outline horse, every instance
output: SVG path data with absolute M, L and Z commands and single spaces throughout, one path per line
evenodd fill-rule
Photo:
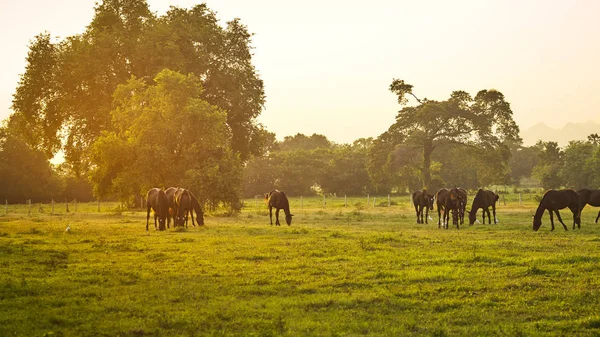
M 441 213 L 442 208 L 444 212 L 443 219 L 445 229 L 448 229 L 449 218 L 450 216 L 450 211 L 454 215 L 452 216 L 453 222 L 459 230 L 459 222 L 458 220 L 461 203 L 464 203 L 464 197 L 462 193 L 456 188 L 449 189 L 442 189 L 437 192 L 435 197 L 437 205 L 438 211 L 438 228 L 440 228 L 440 222 L 442 218 Z
M 155 229 L 165 230 L 165 224 L 168 211 L 168 206 L 167 199 L 166 195 L 164 191 L 158 188 L 151 188 L 147 193 L 146 199 L 147 215 L 147 221 L 146 230 L 148 230 L 150 214 L 150 210 L 152 209 L 154 213 L 154 219 Z M 159 224 L 157 229 L 157 218 Z
M 542 224 L 542 217 L 545 210 L 549 210 L 551 225 L 552 226 L 551 231 L 555 229 L 553 216 L 553 212 L 557 214 L 558 219 L 563 226 L 565 230 L 568 230 L 561 217 L 559 211 L 560 209 L 569 208 L 573 214 L 573 229 L 575 229 L 576 223 L 580 229 L 580 211 L 579 194 L 575 191 L 571 189 L 557 190 L 551 190 L 547 191 L 542 198 L 533 218 L 533 230 L 537 231 Z
M 176 227 L 175 218 L 175 217 L 177 213 L 177 205 L 175 201 L 175 192 L 176 192 L 178 188 L 176 187 L 170 187 L 164 191 L 167 197 L 168 206 L 169 208 L 167 214 L 167 227 L 170 228 L 171 217 L 172 218 L 173 218 L 174 223 L 174 227 Z
M 434 209 L 434 195 L 430 194 L 425 189 L 421 191 L 417 191 L 412 194 L 412 198 L 416 213 L 417 219 L 417 223 L 420 224 L 424 223 L 427 224 L 428 218 L 428 211 Z M 423 222 L 423 209 L 425 209 L 425 219 Z
M 293 214 L 290 213 L 289 202 L 287 197 L 285 193 L 276 189 L 264 194 L 264 197 L 268 204 L 269 210 L 270 222 L 272 226 L 272 208 L 276 208 L 276 225 L 280 227 L 279 217 L 279 213 L 280 209 L 283 209 L 285 214 L 285 219 L 288 226 L 291 225 L 292 219 Z
M 192 208 L 192 200 L 188 191 L 182 188 L 178 188 L 175 194 L 175 200 L 177 212 L 174 222 L 175 226 L 183 226 L 188 227 L 188 214 L 191 214 L 193 227 L 195 227 L 194 218 Z
M 579 196 L 580 210 L 580 214 L 587 203 L 591 206 L 598 207 L 600 206 L 600 189 L 591 189 L 585 188 L 578 191 L 577 192 Z M 600 212 L 599 210 L 595 223 L 598 223 L 600 216 Z
M 188 190 L 189 195 L 191 199 L 191 205 L 192 209 L 196 214 L 196 221 L 199 227 L 204 225 L 204 212 L 201 207 L 200 204 L 195 196 L 192 192 Z
M 474 198 L 471 208 L 469 212 L 469 225 L 473 225 L 476 220 L 476 215 L 477 211 L 481 208 L 483 213 L 483 223 L 485 223 L 486 212 L 487 213 L 488 219 L 488 224 L 491 224 L 491 218 L 489 208 L 491 206 L 493 211 L 494 219 L 494 223 L 496 223 L 496 203 L 500 197 L 492 191 L 479 189 Z

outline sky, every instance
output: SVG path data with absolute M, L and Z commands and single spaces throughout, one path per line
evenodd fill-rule
M 314 0 L 292 1 L 270 0 L 206 0 L 206 5 L 215 11 L 221 24 L 238 17 L 252 34 L 253 62 L 265 86 L 266 104 L 258 120 L 280 140 L 289 135 L 318 133 L 337 143 L 350 143 L 361 137 L 377 137 L 388 129 L 400 108 L 396 96 L 387 89 L 395 77 L 414 85 L 413 92 L 420 98 L 446 100 L 454 90 L 465 90 L 473 96 L 480 90 L 493 88 L 502 92 L 512 108 L 515 120 L 522 130 L 544 121 L 550 127 L 560 128 L 567 123 L 600 122 L 600 19 L 600 0 L 453 0 L 394 1 Z M 45 31 L 60 39 L 83 32 L 92 19 L 96 0 L 1 0 L 0 5 L 0 75 L 0 121 L 10 115 L 12 98 L 21 75 L 25 70 L 28 45 L 34 36 Z M 187 8 L 202 2 L 189 0 L 147 0 L 151 10 L 162 16 L 171 5 Z

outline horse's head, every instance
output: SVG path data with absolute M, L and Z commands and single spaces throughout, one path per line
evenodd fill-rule
M 288 226 L 291 225 L 292 221 L 293 214 L 289 213 L 291 214 L 287 214 L 285 218 L 286 222 Z
M 196 221 L 199 226 L 203 226 L 204 224 L 204 212 L 200 211 L 202 212 L 196 213 Z
M 469 225 L 473 225 L 476 221 L 476 213 L 477 213 L 475 209 L 473 209 L 468 212 L 469 221 Z
M 427 194 L 426 197 L 427 202 L 427 206 L 429 209 L 433 209 L 434 207 L 434 195 L 430 194 Z
M 165 230 L 166 228 L 166 217 L 162 218 L 164 217 L 159 216 L 158 218 L 159 228 L 161 230 Z
M 540 218 L 536 218 L 534 215 L 533 220 L 533 230 L 536 231 L 539 229 L 542 224 L 541 217 Z

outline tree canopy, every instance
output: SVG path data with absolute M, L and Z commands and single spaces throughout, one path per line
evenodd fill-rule
M 114 131 L 111 112 L 113 108 L 112 96 L 118 86 L 133 77 L 149 85 L 161 70 L 167 68 L 185 75 L 193 73 L 203 87 L 200 98 L 224 112 L 227 126 L 231 131 L 230 147 L 244 160 L 261 151 L 266 133 L 256 120 L 262 109 L 265 99 L 263 84 L 251 62 L 251 35 L 238 18 L 221 27 L 214 13 L 205 4 L 197 5 L 189 10 L 173 7 L 163 16 L 152 14 L 145 0 L 105 0 L 96 6 L 93 19 L 84 32 L 55 42 L 48 33 L 42 33 L 32 41 L 27 59 L 27 66 L 14 95 L 13 105 L 15 124 L 28 145 L 43 152 L 49 158 L 63 148 L 66 161 L 78 175 L 85 174 L 90 167 L 90 147 L 104 131 Z
M 481 90 L 474 97 L 463 91 L 454 91 L 446 101 L 437 101 L 425 99 L 418 99 L 413 93 L 413 86 L 395 78 L 388 89 L 398 96 L 398 102 L 404 106 L 408 101 L 407 95 L 412 95 L 420 103 L 416 106 L 404 107 L 398 112 L 395 122 L 387 132 L 395 136 L 390 139 L 401 139 L 404 146 L 419 148 L 422 152 L 420 170 L 423 187 L 428 187 L 431 183 L 431 172 L 430 172 L 432 153 L 440 144 L 453 143 L 471 148 L 483 155 L 488 155 L 492 159 L 488 164 L 507 172 L 506 164 L 508 151 L 506 141 L 521 142 L 518 135 L 519 129 L 513 119 L 510 105 L 505 99 L 503 94 L 496 90 Z

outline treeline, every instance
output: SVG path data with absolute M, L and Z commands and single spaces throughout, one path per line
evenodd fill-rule
M 360 139 L 351 144 L 335 144 L 322 135 L 314 134 L 310 136 L 298 134 L 275 144 L 267 155 L 251 160 L 244 169 L 244 197 L 251 197 L 265 192 L 265 187 L 271 186 L 284 190 L 291 195 L 303 195 L 330 194 L 345 195 L 407 193 L 422 188 L 422 178 L 420 174 L 422 155 L 418 150 L 401 144 L 385 151 L 382 139 Z M 588 136 L 588 141 L 573 141 L 563 148 L 558 147 L 558 143 L 541 141 L 530 147 L 510 143 L 503 157 L 487 155 L 476 149 L 454 143 L 437 144 L 439 148 L 432 157 L 432 174 L 431 190 L 449 186 L 459 186 L 470 189 L 494 185 L 522 186 L 525 181 L 532 187 L 555 188 L 568 187 L 577 189 L 585 187 L 600 188 L 600 137 L 596 134 Z

